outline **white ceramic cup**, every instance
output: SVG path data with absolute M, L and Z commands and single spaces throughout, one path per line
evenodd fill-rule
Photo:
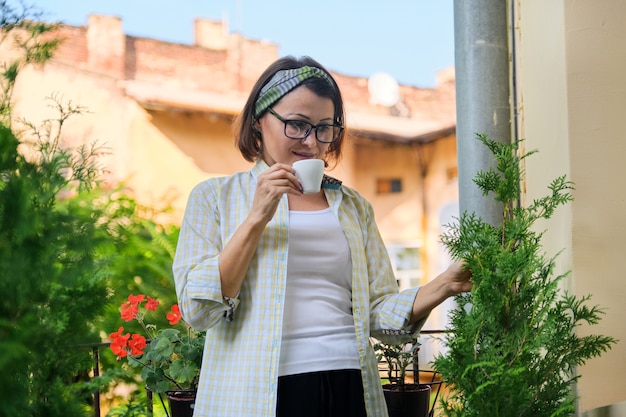
M 324 161 L 320 159 L 306 159 L 296 161 L 293 165 L 296 175 L 302 186 L 304 194 L 318 193 L 321 188 L 321 184 L 324 172 Z

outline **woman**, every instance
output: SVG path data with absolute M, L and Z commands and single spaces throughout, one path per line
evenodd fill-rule
M 386 329 L 417 332 L 430 311 L 448 297 L 470 289 L 469 273 L 457 262 L 425 286 L 400 293 L 370 205 L 360 194 L 325 175 L 320 193 L 304 194 L 291 166 L 298 160 L 316 158 L 324 160 L 327 166 L 339 162 L 344 135 L 344 106 L 338 86 L 330 73 L 312 58 L 283 57 L 266 69 L 255 85 L 237 121 L 236 141 L 244 159 L 256 163 L 251 170 L 226 177 L 209 179 L 197 185 L 190 195 L 181 229 L 174 265 L 177 293 L 185 321 L 208 334 L 194 416 L 304 416 L 379 417 L 387 414 L 375 357 L 368 338 Z

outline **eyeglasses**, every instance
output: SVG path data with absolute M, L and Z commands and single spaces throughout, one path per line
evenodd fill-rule
M 311 130 L 315 129 L 315 136 L 318 141 L 324 143 L 331 143 L 338 139 L 344 127 L 336 124 L 322 124 L 314 125 L 308 122 L 301 120 L 292 120 L 284 119 L 271 108 L 268 108 L 268 112 L 275 116 L 277 119 L 284 123 L 284 133 L 288 138 L 296 140 L 304 139 L 310 134 Z

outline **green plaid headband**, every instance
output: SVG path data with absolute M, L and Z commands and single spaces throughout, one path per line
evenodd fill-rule
M 255 104 L 255 118 L 289 92 L 306 80 L 313 77 L 319 78 L 325 81 L 335 90 L 335 86 L 328 74 L 319 68 L 307 66 L 297 68 L 277 71 L 267 84 L 261 90 L 258 98 Z

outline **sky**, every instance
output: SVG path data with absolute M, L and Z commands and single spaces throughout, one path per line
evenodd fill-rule
M 25 0 L 29 4 L 43 12 L 44 21 L 57 21 L 76 26 L 86 25 L 89 13 L 121 16 L 124 33 L 130 35 L 186 44 L 193 44 L 193 20 L 198 17 L 219 21 L 227 21 L 230 33 L 239 33 L 248 38 L 277 44 L 279 55 L 311 56 L 332 71 L 351 76 L 367 77 L 380 72 L 389 74 L 400 83 L 425 88 L 436 87 L 436 72 L 454 66 L 453 0 L 319 0 L 308 2 L 280 0 Z

